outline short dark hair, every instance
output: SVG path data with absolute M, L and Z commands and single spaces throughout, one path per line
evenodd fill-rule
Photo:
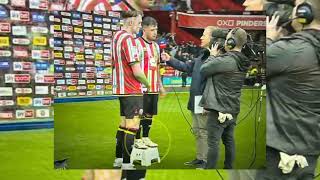
M 144 17 L 142 21 L 142 25 L 143 27 L 146 26 L 157 26 L 158 24 L 155 18 L 148 16 L 146 17 Z
M 125 19 L 133 17 L 136 17 L 140 15 L 141 16 L 143 16 L 143 12 L 139 11 L 121 11 L 121 16 L 124 20 Z
M 233 35 L 232 35 L 235 39 L 237 43 L 237 46 L 242 47 L 243 45 L 247 43 L 247 34 L 245 30 L 241 28 L 238 27 L 231 30 L 231 31 Z

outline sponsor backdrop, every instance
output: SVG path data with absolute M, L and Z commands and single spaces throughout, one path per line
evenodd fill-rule
M 53 116 L 51 105 L 53 101 L 53 93 L 54 75 L 51 55 L 53 38 L 50 38 L 50 34 L 53 34 L 53 29 L 50 29 L 48 10 L 49 4 L 48 0 L 0 0 L 0 90 L 0 120 L 9 120 L 16 119 L 16 120 L 49 118 Z
M 54 58 L 55 84 L 55 96 L 59 98 L 63 97 L 86 96 L 95 96 L 108 95 L 112 93 L 112 83 L 111 79 L 112 75 L 111 62 L 111 46 L 112 36 L 114 32 L 120 29 L 120 12 L 110 12 L 105 16 L 98 15 L 79 12 L 68 12 L 56 11 L 54 13 Z

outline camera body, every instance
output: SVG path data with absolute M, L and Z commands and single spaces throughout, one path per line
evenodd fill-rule
M 214 31 L 212 33 L 210 42 L 209 47 L 210 49 L 213 46 L 217 43 L 218 43 L 218 48 L 219 50 L 223 50 L 224 48 L 224 46 L 227 34 L 228 34 L 228 31 L 224 30 L 222 30 L 218 32 Z
M 294 0 L 267 0 L 267 2 L 264 6 L 264 10 L 266 11 L 266 15 L 270 18 L 277 12 L 279 16 L 279 20 L 277 25 L 280 26 L 287 22 L 289 22 L 292 17 L 291 17 L 294 6 Z

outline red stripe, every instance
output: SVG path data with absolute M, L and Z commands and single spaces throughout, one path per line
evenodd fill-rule
M 119 64 L 119 57 L 116 50 L 117 44 L 118 43 L 120 42 L 118 40 L 117 43 L 114 43 L 116 39 L 117 41 L 121 35 L 125 33 L 125 31 L 122 31 L 120 32 L 114 37 L 112 43 L 113 41 L 113 49 L 115 49 L 115 53 L 113 55 L 114 59 L 113 57 L 113 63 L 115 67 L 114 67 L 116 70 L 116 86 L 117 84 L 116 90 L 116 94 L 120 94 L 120 81 Z
M 93 0 L 91 1 L 90 1 L 84 9 L 85 12 L 90 12 L 94 10 L 94 8 L 97 4 L 97 0 Z
M 94 11 L 95 7 L 101 3 L 103 4 L 106 10 L 111 10 L 111 5 L 105 0 L 92 0 L 85 8 L 85 12 L 89 12 Z
M 80 4 L 81 0 L 75 0 L 73 6 L 74 9 L 78 9 L 78 8 Z
M 127 40 L 133 41 L 132 42 L 132 46 L 136 46 L 136 44 L 132 36 L 124 31 L 116 33 L 116 34 L 113 39 L 113 49 L 116 49 L 116 46 L 119 45 L 121 49 L 121 54 L 117 54 L 117 50 L 113 54 L 113 58 L 114 66 L 117 71 L 117 74 L 115 75 L 116 81 L 116 85 L 117 85 L 115 94 L 141 94 L 141 83 L 136 80 L 134 76 L 130 65 L 129 65 L 136 57 L 137 54 L 132 54 L 132 52 L 129 52 L 129 46 L 127 42 Z M 123 76 L 124 80 L 123 84 L 120 84 L 120 70 L 121 69 L 123 70 L 123 74 L 121 74 Z M 114 44 L 115 40 L 119 40 L 119 37 L 122 36 L 122 35 L 126 36 L 121 40 L 123 41 L 118 41 Z M 133 56 L 134 59 L 127 59 L 130 58 L 129 53 L 131 53 L 134 57 Z M 123 88 L 124 92 L 121 93 L 119 89 Z M 119 65 L 120 60 L 121 60 L 122 66 Z M 121 59 L 120 58 L 121 55 Z
M 121 10 L 125 11 L 129 11 L 131 9 L 123 2 L 121 2 L 118 4 L 121 9 Z
M 138 38 L 138 40 L 141 44 L 143 48 L 144 54 L 143 61 L 144 63 L 143 70 L 148 80 L 150 79 L 151 88 L 151 92 L 158 92 L 159 87 L 158 82 L 155 81 L 155 76 L 159 75 L 158 74 L 158 68 L 157 68 L 154 70 L 150 69 L 151 64 L 150 59 L 150 57 L 155 57 L 155 51 L 157 51 L 158 50 L 154 49 L 154 45 L 153 44 L 149 44 L 145 42 L 142 38 Z M 151 51 L 150 52 L 146 49 L 149 48 L 150 48 Z M 149 71 L 151 71 L 150 74 L 151 77 L 149 77 Z M 150 53 L 152 54 L 149 54 Z
M 139 38 L 140 41 L 143 48 L 142 51 L 144 52 L 144 56 L 142 61 L 143 61 L 144 66 L 143 69 L 146 76 L 148 78 L 149 65 L 148 56 L 147 57 L 148 53 L 149 52 L 145 51 L 147 47 L 145 41 L 141 38 Z

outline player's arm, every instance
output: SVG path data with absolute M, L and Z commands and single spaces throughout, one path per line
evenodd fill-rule
M 145 85 L 145 88 L 146 86 L 149 90 L 150 86 L 150 85 L 144 73 L 141 68 L 140 62 L 135 62 L 131 64 L 131 68 L 133 72 L 135 78 L 140 82 Z
M 167 95 L 166 94 L 166 91 L 160 79 L 159 81 L 160 95 L 163 96 Z
M 131 37 L 130 37 L 124 41 L 122 45 L 123 51 L 125 56 L 128 61 L 129 65 L 130 65 L 133 72 L 134 77 L 141 83 L 145 85 L 149 90 L 150 86 L 150 85 L 142 69 L 141 70 L 141 66 L 139 58 L 139 54 L 135 40 Z
M 159 84 L 160 95 L 165 96 L 166 94 L 166 90 L 165 90 L 161 80 L 160 69 L 160 65 L 158 62 L 158 69 L 157 73 L 158 79 L 157 77 L 158 81 L 157 83 Z
M 159 85 L 160 95 L 165 96 L 166 94 L 166 92 L 163 86 L 161 78 L 160 70 L 160 66 L 161 58 L 160 60 L 161 54 L 159 45 L 156 45 L 156 49 L 159 56 L 160 55 L 159 57 L 158 55 L 157 62 L 157 73 L 158 79 L 157 77 L 158 82 L 157 82 Z

